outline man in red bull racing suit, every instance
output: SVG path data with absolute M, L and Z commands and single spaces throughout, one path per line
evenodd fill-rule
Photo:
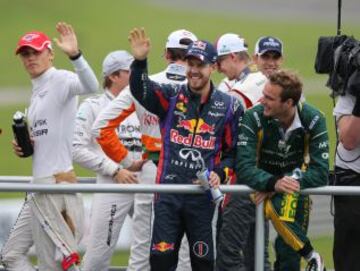
M 227 178 L 228 171 L 233 166 L 234 148 L 234 142 L 237 119 L 243 114 L 242 106 L 233 98 L 215 89 L 210 79 L 211 73 L 215 70 L 216 56 L 216 51 L 210 43 L 205 41 L 196 41 L 190 45 L 187 51 L 187 85 L 174 86 L 164 84 L 160 85 L 149 79 L 147 75 L 147 63 L 146 59 L 150 48 L 150 43 L 143 30 L 135 29 L 130 33 L 130 41 L 135 60 L 131 67 L 130 84 L 130 89 L 135 98 L 149 111 L 159 116 L 163 143 L 158 167 L 157 182 L 169 184 L 192 184 L 197 178 L 195 174 L 205 166 L 210 172 L 210 183 L 216 185 Z M 192 270 L 214 270 L 216 254 L 216 230 L 218 207 L 209 200 L 205 194 L 188 195 L 184 194 L 159 194 L 155 196 L 154 207 L 154 217 L 150 259 L 151 270 L 175 270 L 177 264 L 178 252 L 182 236 L 186 233 L 189 243 Z

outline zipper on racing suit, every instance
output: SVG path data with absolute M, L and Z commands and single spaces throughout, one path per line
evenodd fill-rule
M 190 146 L 193 147 L 194 142 L 199 121 L 201 114 L 202 111 L 204 106 L 205 106 L 205 104 L 201 104 L 201 96 L 200 99 L 200 105 L 197 105 L 196 110 L 196 121 L 193 133 L 193 136 L 192 141 Z

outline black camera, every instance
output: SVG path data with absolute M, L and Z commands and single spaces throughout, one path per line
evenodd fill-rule
M 339 35 L 340 36 L 326 37 L 320 37 L 318 43 L 318 48 L 315 63 L 315 72 L 322 74 L 329 74 L 329 78 L 326 85 L 332 89 L 334 96 L 343 95 L 347 92 L 355 96 L 360 96 L 360 42 L 351 36 Z

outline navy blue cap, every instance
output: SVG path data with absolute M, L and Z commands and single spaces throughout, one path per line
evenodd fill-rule
M 215 64 L 217 59 L 217 52 L 215 48 L 210 42 L 203 40 L 199 40 L 190 44 L 187 50 L 186 57 L 187 58 L 191 56 L 199 59 L 203 62 L 207 64 Z
M 255 46 L 255 54 L 257 55 L 261 55 L 269 51 L 276 52 L 280 54 L 282 57 L 283 53 L 283 46 L 282 41 L 274 37 L 268 36 L 264 37 L 260 37 Z

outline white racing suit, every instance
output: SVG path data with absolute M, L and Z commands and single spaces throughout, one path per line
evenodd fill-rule
M 9 238 L 2 251 L 7 270 L 12 270 L 35 271 L 34 267 L 30 263 L 26 254 L 33 243 L 40 243 L 42 246 L 36 246 L 36 251 L 39 261 L 38 270 L 63 270 L 62 265 L 64 257 L 68 257 L 72 254 L 77 252 L 77 245 L 82 237 L 83 233 L 84 219 L 83 206 L 82 197 L 78 194 L 73 195 L 63 194 L 53 194 L 37 193 L 28 195 Z M 34 179 L 34 183 L 55 183 L 54 178 L 46 178 L 38 181 Z M 78 270 L 75 266 L 67 270 Z M 66 222 L 63 218 L 66 217 Z
M 227 77 L 223 79 L 217 87 L 217 89 L 225 93 L 227 93 L 231 90 L 234 85 L 238 80 L 237 79 L 229 80 Z
M 74 182 L 76 178 L 72 170 L 72 156 L 71 152 L 75 117 L 77 108 L 77 95 L 95 93 L 98 88 L 98 82 L 92 70 L 82 56 L 72 62 L 77 74 L 52 67 L 36 78 L 32 79 L 33 90 L 28 115 L 28 123 L 34 143 L 34 150 L 32 167 L 33 175 L 33 183 L 43 183 Z M 59 246 L 57 242 L 51 239 L 42 224 L 46 220 L 52 222 L 54 234 L 64 241 L 72 252 L 77 252 L 77 243 L 82 234 L 83 208 L 82 202 L 77 194 L 58 194 L 36 193 L 34 197 L 38 199 L 38 205 L 45 216 L 39 216 L 38 210 L 32 210 L 34 206 L 31 197 L 26 201 L 11 232 L 8 240 L 3 247 L 1 259 L 7 270 L 14 271 L 30 271 L 34 270 L 26 255 L 33 243 L 35 244 L 38 260 L 39 271 L 63 271 L 61 264 L 66 256 L 64 251 Z
M 123 159 L 118 163 L 113 161 L 105 155 L 101 148 L 91 134 L 91 129 L 94 122 L 100 111 L 108 105 L 114 98 L 111 92 L 106 90 L 104 94 L 86 99 L 79 108 L 76 120 L 73 154 L 74 161 L 86 168 L 97 172 L 97 183 L 114 183 L 112 177 L 118 168 L 126 168 L 131 165 L 132 161 L 140 159 L 142 151 L 140 127 L 138 119 L 135 113 L 129 114 L 117 127 L 117 138 L 122 142 L 118 154 L 122 155 Z M 124 194 L 119 193 L 109 194 L 95 193 L 93 201 L 90 222 L 90 232 L 86 239 L 87 243 L 83 264 L 83 270 L 88 271 L 93 270 L 100 271 L 104 271 L 108 270 L 113 252 L 116 246 L 120 232 L 127 214 L 131 214 L 133 209 L 134 201 L 134 193 Z
M 25 201 L 19 214 L 15 224 L 12 229 L 9 237 L 1 251 L 1 261 L 8 271 L 35 271 L 35 269 L 30 262 L 28 258 L 27 254 L 31 246 L 34 244 L 31 223 L 32 225 L 32 214 L 28 198 Z
M 65 270 L 63 263 L 65 258 L 69 258 L 73 253 L 77 253 L 77 245 L 80 241 L 83 235 L 84 223 L 84 211 L 82 198 L 80 194 L 52 194 L 38 193 L 30 195 L 29 203 L 33 217 L 32 220 L 34 227 L 32 231 L 34 242 L 43 244 L 37 248 L 37 254 L 39 259 L 39 270 L 47 270 L 52 265 L 53 270 Z M 55 178 L 47 178 L 45 179 L 35 180 L 34 183 L 56 183 Z M 75 265 L 70 270 L 80 270 Z M 80 263 L 80 256 L 77 262 Z M 55 243 L 56 249 L 53 248 Z
M 121 149 L 120 142 L 117 138 L 115 128 L 130 114 L 135 112 L 139 119 L 142 136 L 142 143 L 145 150 L 145 157 L 150 160 L 145 163 L 139 176 L 140 183 L 149 184 L 155 184 L 156 174 L 157 168 L 153 161 L 157 164 L 158 157 L 161 147 L 161 138 L 159 125 L 157 116 L 149 112 L 133 98 L 128 88 L 126 88 L 100 113 L 93 126 L 93 134 L 108 157 L 117 162 L 121 161 L 121 157 L 118 150 Z M 134 223 L 133 227 L 134 237 L 134 241 L 131 248 L 128 271 L 145 271 L 150 270 L 149 259 L 150 253 L 152 212 L 153 194 L 136 194 L 133 218 Z M 179 84 L 186 83 L 185 67 L 174 63 L 169 65 L 165 71 L 151 76 L 152 80 L 162 83 L 175 84 Z M 184 237 L 179 256 L 178 271 L 191 270 L 187 240 Z

